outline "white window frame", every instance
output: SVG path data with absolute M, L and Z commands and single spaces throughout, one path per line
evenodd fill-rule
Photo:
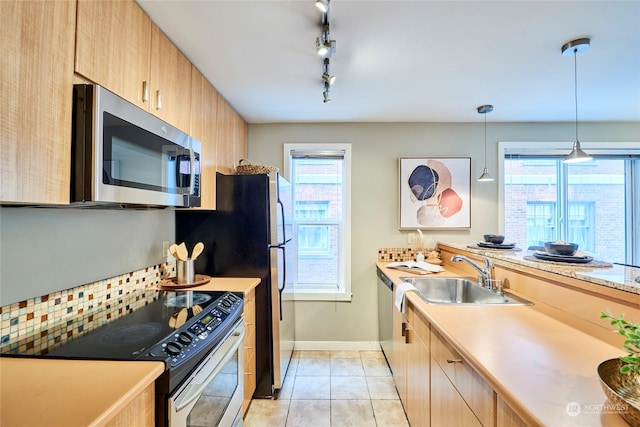
M 352 297 L 351 284 L 351 161 L 351 144 L 345 143 L 284 143 L 283 176 L 290 181 L 291 161 L 291 151 L 298 150 L 324 152 L 344 152 L 344 173 L 343 178 L 344 182 L 343 231 L 342 245 L 340 249 L 339 268 L 340 274 L 338 288 L 334 290 L 307 287 L 301 288 L 286 289 L 282 296 L 286 299 L 306 301 L 351 301 Z M 292 204 L 296 202 L 292 199 Z
M 505 179 L 505 157 L 509 151 L 515 151 L 524 152 L 531 151 L 537 154 L 547 154 L 558 155 L 567 154 L 572 150 L 573 142 L 555 142 L 551 141 L 543 142 L 502 141 L 498 141 L 498 210 L 499 228 L 500 232 L 504 232 L 505 226 L 505 191 L 504 187 Z M 640 142 L 581 142 L 581 148 L 588 153 L 612 153 L 628 151 L 632 151 L 637 152 L 640 146 Z M 634 248 L 630 248 L 639 243 L 635 242 L 628 242 L 628 250 L 637 255 Z M 640 217 L 636 217 L 631 220 L 636 224 L 640 223 Z M 640 183 L 640 177 L 635 177 L 636 185 Z

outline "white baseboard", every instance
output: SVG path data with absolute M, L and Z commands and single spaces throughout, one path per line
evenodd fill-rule
M 379 341 L 361 342 L 328 341 L 296 341 L 295 343 L 294 350 L 303 350 L 326 351 L 376 351 L 381 350 Z

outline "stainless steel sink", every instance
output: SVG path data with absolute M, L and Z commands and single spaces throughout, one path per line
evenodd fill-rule
M 402 280 L 412 284 L 418 291 L 419 296 L 428 304 L 480 305 L 532 305 L 533 303 L 505 292 L 502 296 L 479 286 L 473 279 L 461 277 L 431 277 L 425 278 L 405 277 L 401 277 Z

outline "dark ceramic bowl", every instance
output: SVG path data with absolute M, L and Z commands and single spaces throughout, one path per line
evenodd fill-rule
M 502 244 L 504 240 L 505 237 L 502 235 L 489 234 L 485 234 L 483 237 L 486 242 L 497 244 Z
M 564 255 L 569 256 L 574 255 L 577 250 L 579 245 L 574 243 L 562 242 L 545 242 L 545 249 L 548 253 L 558 255 Z

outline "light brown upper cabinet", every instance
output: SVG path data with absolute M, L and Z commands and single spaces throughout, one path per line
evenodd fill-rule
M 151 35 L 151 92 L 150 96 L 152 113 L 165 121 L 186 132 L 190 130 L 191 82 L 191 63 L 176 47 L 156 25 L 152 24 Z
M 89 80 L 101 85 L 132 103 L 149 111 L 150 83 L 151 30 L 152 22 L 143 10 L 133 1 L 124 1 L 78 0 L 75 71 Z
M 38 2 L 16 1 L 3 1 L 0 17 L 0 44 L 2 48 L 2 65 L 0 69 L 0 92 L 2 96 L 2 111 L 0 122 L 0 201 L 11 203 L 68 204 L 70 199 L 70 155 L 73 63 L 76 3 L 71 1 L 46 1 Z
M 217 112 L 218 116 L 217 149 L 217 159 L 218 171 L 226 174 L 233 173 L 239 160 L 247 157 L 247 124 L 242 118 L 221 95 L 218 99 L 218 108 Z
M 215 209 L 216 161 L 216 139 L 218 94 L 215 89 L 199 71 L 196 67 L 192 66 L 191 118 L 191 135 L 202 143 L 201 160 L 201 209 Z
M 183 131 L 188 132 L 190 124 L 191 88 L 191 64 L 134 1 L 90 0 L 78 0 L 75 71 L 83 77 L 104 87 L 136 105 L 150 112 Z

